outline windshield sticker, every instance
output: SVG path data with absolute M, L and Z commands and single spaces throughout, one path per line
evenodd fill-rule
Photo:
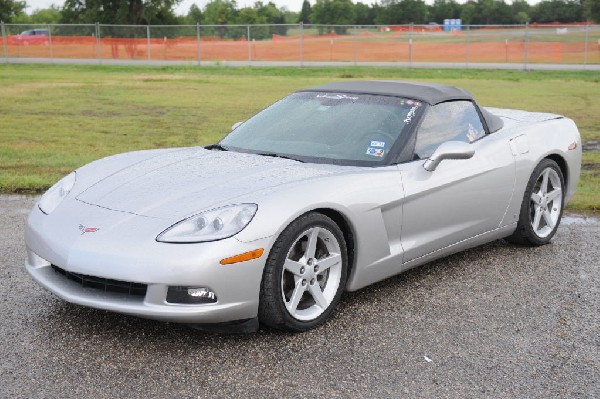
M 411 122 L 416 113 L 417 108 L 421 105 L 420 104 L 418 105 L 414 105 L 409 111 L 405 119 L 404 118 L 404 123 L 408 124 L 409 123 Z
M 420 106 L 421 104 L 420 102 L 413 100 L 409 100 L 404 99 L 400 100 L 400 106 L 408 105 L 411 106 Z
M 358 98 L 359 97 L 354 97 L 343 94 L 319 93 L 321 94 L 317 94 L 316 98 L 324 98 L 328 99 L 341 100 L 345 99 L 350 100 L 357 100 Z
M 378 148 L 368 147 L 366 154 L 369 155 L 379 157 L 383 157 L 385 152 L 385 150 L 381 148 Z
M 385 148 L 386 144 L 386 142 L 382 141 L 377 141 L 371 140 L 370 143 L 370 147 L 378 147 Z

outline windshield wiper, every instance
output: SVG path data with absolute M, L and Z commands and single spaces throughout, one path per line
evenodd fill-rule
M 275 153 L 265 153 L 261 152 L 256 154 L 263 156 L 279 158 L 293 160 L 299 162 L 304 163 L 306 162 L 289 156 L 288 156 Z
M 229 151 L 229 148 L 217 143 L 218 144 L 213 144 L 203 147 L 206 149 L 210 150 Z

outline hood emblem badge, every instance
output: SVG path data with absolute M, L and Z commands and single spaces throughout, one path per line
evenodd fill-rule
M 94 227 L 87 227 L 81 224 L 79 226 L 79 230 L 81 231 L 81 235 L 82 235 L 86 233 L 92 233 L 96 232 L 101 229 Z

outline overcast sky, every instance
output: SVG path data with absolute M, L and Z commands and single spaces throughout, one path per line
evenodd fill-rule
M 26 0 L 28 7 L 27 11 L 30 13 L 35 9 L 46 8 L 53 4 L 62 7 L 64 0 Z M 176 9 L 176 13 L 183 15 L 187 13 L 191 5 L 195 3 L 202 9 L 210 0 L 182 0 L 180 4 Z M 278 7 L 285 7 L 292 11 L 300 11 L 303 1 L 304 0 L 270 0 L 275 3 Z M 255 2 L 255 0 L 237 0 L 238 8 L 249 6 L 252 6 Z M 377 0 L 359 0 L 361 2 L 367 4 L 372 4 L 377 2 Z M 531 4 L 537 3 L 539 0 L 526 0 Z M 424 0 L 429 4 L 433 3 L 433 0 Z M 312 5 L 317 0 L 310 0 Z M 266 4 L 269 0 L 263 0 Z M 462 4 L 465 0 L 459 0 Z M 509 4 L 511 0 L 506 0 Z M 356 4 L 357 0 L 353 0 Z

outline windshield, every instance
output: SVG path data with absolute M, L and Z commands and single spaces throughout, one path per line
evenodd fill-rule
M 346 93 L 299 92 L 291 95 L 270 106 L 245 122 L 224 138 L 219 144 L 226 149 L 275 156 L 281 156 L 311 162 L 374 166 L 387 163 L 390 153 L 397 153 L 398 149 L 395 145 L 417 119 L 423 107 L 423 102 L 395 97 Z

